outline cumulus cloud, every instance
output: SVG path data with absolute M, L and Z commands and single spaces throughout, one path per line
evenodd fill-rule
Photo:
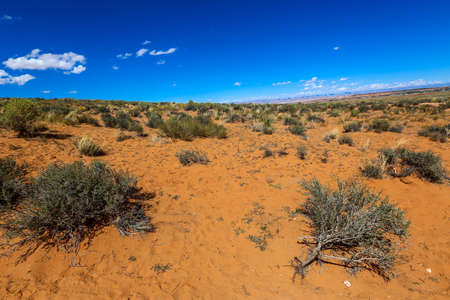
M 291 81 L 286 81 L 282 82 L 278 82 L 272 83 L 272 87 L 273 86 L 288 85 L 292 83 Z
M 160 60 L 155 63 L 158 65 L 162 65 L 166 63 L 166 61 L 164 60 Z
M 122 59 L 126 59 L 132 56 L 132 53 L 127 53 L 129 52 L 122 54 L 120 54 L 116 55 L 117 58 Z
M 166 55 L 174 53 L 177 49 L 175 48 L 171 48 L 165 51 L 161 50 L 155 51 L 157 50 L 151 50 L 153 51 L 149 52 L 150 55 L 155 56 L 162 55 Z
M 151 41 L 147 40 L 145 40 L 142 44 L 142 45 L 146 45 L 151 43 Z
M 337 51 L 341 48 L 338 46 L 337 46 L 333 47 L 334 52 L 335 51 Z
M 139 57 L 143 56 L 148 50 L 149 49 L 143 48 L 141 49 L 136 52 L 136 56 Z
M 11 84 L 16 84 L 20 86 L 24 85 L 26 83 L 31 80 L 35 79 L 35 77 L 29 74 L 25 74 L 17 76 L 13 76 L 9 74 L 5 71 L 1 69 L 0 70 L 0 85 Z
M 87 69 L 83 66 L 86 62 L 85 56 L 70 52 L 59 54 L 45 53 L 41 54 L 41 50 L 35 49 L 28 54 L 24 56 L 15 58 L 10 58 L 2 63 L 12 70 L 38 70 L 57 69 L 66 70 L 66 74 L 72 73 L 79 74 Z M 76 66 L 74 65 L 79 64 Z
M 41 93 L 45 94 L 49 94 L 52 92 L 49 90 L 44 90 L 42 91 L 41 92 Z
M 307 80 L 303 81 L 304 90 L 317 89 L 323 88 L 323 82 L 324 84 L 325 80 L 319 80 L 318 77 L 312 77 L 311 80 Z
M 118 70 L 120 68 L 117 66 L 112 66 L 113 71 L 114 70 Z
M 241 86 L 241 82 L 236 82 L 235 81 L 234 86 Z
M 79 92 L 76 90 L 72 90 L 67 93 L 71 94 L 76 94 Z

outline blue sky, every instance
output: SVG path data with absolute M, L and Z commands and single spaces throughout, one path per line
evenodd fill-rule
M 0 96 L 55 97 L 157 101 L 231 101 L 355 92 L 388 88 L 404 88 L 433 83 L 445 83 L 450 81 L 450 0 L 332 1 L 263 1 L 193 1 L 62 1 L 28 0 L 24 1 L 4 1 L 0 7 Z

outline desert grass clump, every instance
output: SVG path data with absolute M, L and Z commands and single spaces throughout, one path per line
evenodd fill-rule
M 307 150 L 306 146 L 302 145 L 301 145 L 297 147 L 297 157 L 298 157 L 303 160 L 306 159 L 307 151 Z
M 321 184 L 318 179 L 302 183 L 303 187 L 309 195 L 301 207 L 301 212 L 310 220 L 311 235 L 299 237 L 299 243 L 310 247 L 308 256 L 304 259 L 295 257 L 291 264 L 295 268 L 294 278 L 298 274 L 304 277 L 306 269 L 312 262 L 325 263 L 331 263 L 343 266 L 356 272 L 361 269 L 372 270 L 386 279 L 393 277 L 392 269 L 398 256 L 397 242 L 403 242 L 408 236 L 409 222 L 405 218 L 402 210 L 389 202 L 388 198 L 384 198 L 378 193 L 371 192 L 362 184 L 356 181 L 337 182 L 337 190 L 333 191 Z
M 356 122 L 352 122 L 344 124 L 343 128 L 344 132 L 357 132 L 361 131 L 362 125 L 362 123 L 358 121 L 354 121 Z
M 222 125 L 218 125 L 210 121 L 206 123 L 202 122 L 187 115 L 179 117 L 173 117 L 168 120 L 161 125 L 160 129 L 167 137 L 189 141 L 191 141 L 196 137 L 211 137 L 226 138 L 227 136 L 226 128 Z
M 338 140 L 338 143 L 342 145 L 342 144 L 346 144 L 350 146 L 353 146 L 353 139 L 348 135 L 341 135 Z
M 306 136 L 306 130 L 305 126 L 301 123 L 300 123 L 293 125 L 288 128 L 291 133 L 297 135 L 302 136 Z
M 443 143 L 447 141 L 450 136 L 450 122 L 449 124 L 442 126 L 437 125 L 433 125 L 427 126 L 421 129 L 418 133 L 419 136 L 429 137 L 431 141 L 439 141 Z
M 158 128 L 162 125 L 163 121 L 161 115 L 155 112 L 150 112 L 146 114 L 147 120 L 146 124 L 145 125 L 151 128 Z
M 386 172 L 390 175 L 396 177 L 406 177 L 415 172 L 420 177 L 432 182 L 438 183 L 442 183 L 445 179 L 449 179 L 442 164 L 441 158 L 437 155 L 430 151 L 419 152 L 415 152 L 404 147 L 400 147 L 393 149 L 383 149 L 379 151 L 386 161 Z
M 386 169 L 386 158 L 381 153 L 377 158 L 370 161 L 365 162 L 360 168 L 360 169 L 364 177 L 370 178 L 381 179 Z
M 369 128 L 371 130 L 373 130 L 378 133 L 388 131 L 390 127 L 390 125 L 388 121 L 383 119 L 377 119 L 373 121 Z
M 266 134 L 270 135 L 273 134 L 274 130 L 273 125 L 274 120 L 273 119 L 269 117 L 265 117 L 264 119 L 263 117 L 263 133 Z
M 0 211 L 5 210 L 3 209 L 11 208 L 18 203 L 19 199 L 23 196 L 24 192 L 24 185 L 22 182 L 24 174 L 25 176 L 26 171 L 24 166 L 17 164 L 15 160 L 10 157 L 0 158 Z
M 85 136 L 80 138 L 79 138 L 76 143 L 76 147 L 82 155 L 91 156 L 100 156 L 105 154 L 104 150 L 99 146 L 95 144 L 91 138 Z
M 53 246 L 62 247 L 68 251 L 77 253 L 83 240 L 92 238 L 98 230 L 105 226 L 115 224 L 119 231 L 124 234 L 135 232 L 150 232 L 153 228 L 149 218 L 144 215 L 142 203 L 129 200 L 142 198 L 137 187 L 137 179 L 124 171 L 115 171 L 101 162 L 95 161 L 88 166 L 81 162 L 60 165 L 53 164 L 43 171 L 39 177 L 35 178 L 25 204 L 20 208 L 11 213 L 1 225 L 4 233 L 3 238 L 6 242 L 4 246 L 11 252 L 17 250 L 26 250 L 19 258 L 24 259 L 35 251 L 40 246 L 48 247 Z
M 0 115 L 0 125 L 5 128 L 17 132 L 18 137 L 28 137 L 34 135 L 34 126 L 37 119 L 39 115 L 39 111 L 38 104 L 31 100 L 23 99 L 12 99 L 7 102 L 3 109 L 4 113 Z
M 120 142 L 131 138 L 130 136 L 126 135 L 124 131 L 123 130 L 119 130 L 116 134 L 115 137 L 116 141 Z
M 185 166 L 189 166 L 195 163 L 204 164 L 206 164 L 205 165 L 209 163 L 209 160 L 204 152 L 193 150 L 182 150 L 176 153 L 176 154 L 181 164 Z

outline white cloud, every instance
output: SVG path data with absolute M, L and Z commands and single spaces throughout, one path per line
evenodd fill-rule
M 234 86 L 241 86 L 241 82 L 236 82 L 235 81 Z
M 7 15 L 3 15 L 1 19 L 1 20 L 6 21 L 12 21 L 14 18 L 11 16 Z
M 35 79 L 35 77 L 29 74 L 26 74 L 17 76 L 13 76 L 9 74 L 5 71 L 1 69 L 0 70 L 0 85 L 9 84 L 16 84 L 20 86 L 24 85 L 26 83 L 31 80 Z
M 292 83 L 291 81 L 286 81 L 282 82 L 278 82 L 272 83 L 272 87 L 273 86 L 288 85 Z
M 142 45 L 146 45 L 151 43 L 151 41 L 147 40 L 145 40 L 142 44 Z
M 173 83 L 172 86 L 175 87 L 177 86 L 176 83 Z
M 70 71 L 64 72 L 64 74 L 79 74 L 85 71 L 87 69 L 84 66 L 80 65 L 79 65 L 75 67 Z
M 164 60 L 160 60 L 155 63 L 158 65 L 162 65 L 166 63 L 166 61 Z
M 72 70 L 66 73 L 71 73 L 78 74 L 82 72 L 87 69 L 83 66 L 86 62 L 85 56 L 77 54 L 73 52 L 69 52 L 61 54 L 56 54 L 48 53 L 40 54 L 41 50 L 35 48 L 32 52 L 24 56 L 15 58 L 10 58 L 2 63 L 10 69 L 17 70 L 44 70 L 51 69 Z M 74 65 L 79 64 L 78 67 Z
M 131 55 L 132 57 L 132 53 L 127 53 L 129 52 L 122 54 L 120 54 L 116 55 L 117 58 L 122 59 L 126 59 L 130 57 Z
M 150 52 L 148 53 L 153 56 L 164 55 L 170 54 L 174 53 L 177 49 L 175 48 L 171 48 L 166 51 L 160 50 L 159 51 L 153 50 Z
M 49 90 L 44 90 L 42 91 L 41 92 L 41 93 L 45 94 L 49 94 L 52 92 Z
M 113 70 L 118 70 L 120 68 L 117 66 L 112 66 Z
M 337 46 L 333 47 L 334 52 L 335 51 L 337 51 L 341 48 L 338 46 Z
M 323 82 L 324 84 L 325 80 L 319 80 L 318 77 L 312 77 L 311 80 L 307 80 L 303 81 L 304 90 L 317 89 L 323 88 Z
M 76 90 L 72 90 L 67 93 L 71 94 L 76 94 L 79 92 Z
M 345 81 L 349 79 L 350 78 L 344 77 L 343 77 L 338 80 L 343 81 Z
M 141 49 L 136 52 L 136 56 L 139 57 L 140 57 L 145 54 L 148 50 L 149 49 L 143 48 Z

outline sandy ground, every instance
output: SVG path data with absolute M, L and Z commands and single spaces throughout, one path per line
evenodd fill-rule
M 115 141 L 116 129 L 51 125 L 52 130 L 73 136 L 66 139 L 17 139 L 8 131 L 0 130 L 0 158 L 11 154 L 18 160 L 29 164 L 33 176 L 52 162 L 71 162 L 86 158 L 80 156 L 73 145 L 77 137 L 87 135 L 106 148 L 107 155 L 100 158 L 116 168 L 127 169 L 139 178 L 139 185 L 147 192 L 155 192 L 157 196 L 149 201 L 153 206 L 148 212 L 157 228 L 155 232 L 130 238 L 120 236 L 114 227 L 106 228 L 87 246 L 83 247 L 75 261 L 72 255 L 54 249 L 37 251 L 26 262 L 16 265 L 14 256 L 0 258 L 0 296 L 4 299 L 449 299 L 450 279 L 450 224 L 449 220 L 450 188 L 448 184 L 434 184 L 409 176 L 406 182 L 387 177 L 381 180 L 363 180 L 373 189 L 382 192 L 407 212 L 407 216 L 411 221 L 410 236 L 401 262 L 395 268 L 396 278 L 388 282 L 365 270 L 354 276 L 339 267 L 330 265 L 313 265 L 303 280 L 292 281 L 293 270 L 289 265 L 291 257 L 307 255 L 306 248 L 296 243 L 297 237 L 306 233 L 309 226 L 303 216 L 289 216 L 288 210 L 294 210 L 306 198 L 298 182 L 316 177 L 324 183 L 333 184 L 337 176 L 342 179 L 359 176 L 358 168 L 363 160 L 375 157 L 377 149 L 396 145 L 400 140 L 414 150 L 432 150 L 441 155 L 446 169 L 450 169 L 450 146 L 417 136 L 418 125 L 405 129 L 403 133 L 351 133 L 356 146 L 339 145 L 335 140 L 328 144 L 322 141 L 322 135 L 339 126 L 335 120 L 310 130 L 306 141 L 287 132 L 284 126 L 278 124 L 272 136 L 254 133 L 243 124 L 227 124 L 229 139 L 197 139 L 193 142 L 154 142 L 151 137 L 158 132 L 147 128 L 148 137 L 131 139 L 120 142 Z M 181 149 L 197 149 L 206 152 L 212 163 L 206 165 L 182 166 L 174 154 Z M 288 155 L 263 158 L 262 145 L 275 150 L 286 148 Z M 300 160 L 296 155 L 296 146 L 304 143 L 308 148 L 307 160 Z M 169 266 L 165 272 L 156 272 L 154 265 Z M 326 164 L 320 160 L 325 149 L 330 156 Z M 371 143 L 366 153 L 360 150 L 369 138 Z M 258 244 L 249 239 L 249 234 L 260 240 Z M 343 285 L 347 279 L 352 287 Z

